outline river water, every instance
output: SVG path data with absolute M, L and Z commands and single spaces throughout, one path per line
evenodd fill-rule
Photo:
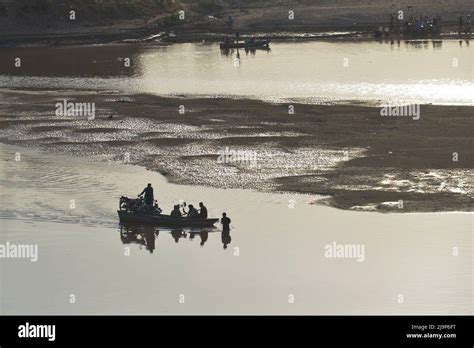
M 419 41 L 369 42 L 275 42 L 271 44 L 271 51 L 258 51 L 254 54 L 241 50 L 225 54 L 220 51 L 217 44 L 189 43 L 159 46 L 127 45 L 109 45 L 62 47 L 5 48 L 0 51 L 0 88 L 21 88 L 98 89 L 117 90 L 132 93 L 150 93 L 162 95 L 229 96 L 236 98 L 253 98 L 271 101 L 295 101 L 309 103 L 334 103 L 351 101 L 372 104 L 395 103 L 421 103 L 474 105 L 473 60 L 474 47 L 469 41 L 447 40 L 442 41 L 418 40 Z M 15 67 L 16 58 L 21 58 L 21 66 Z
M 472 244 L 472 213 L 383 214 L 345 211 L 310 203 L 319 197 L 304 195 L 261 193 L 248 190 L 228 190 L 170 184 L 159 174 L 134 166 L 80 158 L 73 158 L 30 149 L 0 145 L 0 243 L 38 244 L 38 260 L 0 258 L 0 314 L 469 314 L 473 309 Z M 119 195 L 136 196 L 149 181 L 153 184 L 161 206 L 167 211 L 181 198 L 191 204 L 204 200 L 211 216 L 218 217 L 225 210 L 233 220 L 230 235 L 222 235 L 220 228 L 203 231 L 172 231 L 161 229 L 132 229 L 119 225 L 116 212 Z M 326 246 L 333 243 L 363 245 L 364 253 L 357 258 L 326 258 Z

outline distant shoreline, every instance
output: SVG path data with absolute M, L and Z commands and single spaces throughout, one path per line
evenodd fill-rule
M 163 44 L 199 42 L 218 42 L 225 36 L 231 34 L 224 32 L 178 32 L 172 36 L 168 35 L 174 31 L 161 32 L 157 31 L 150 31 L 146 32 L 142 29 L 124 30 L 108 30 L 81 32 L 71 32 L 28 34 L 6 34 L 0 35 L 0 47 L 21 47 L 38 46 L 47 47 L 79 45 L 108 44 L 131 44 L 144 43 Z M 447 32 L 434 36 L 429 35 L 408 37 L 391 36 L 382 38 L 375 38 L 373 32 L 366 30 L 346 30 L 340 28 L 335 30 L 313 31 L 282 31 L 278 32 L 264 31 L 247 31 L 241 32 L 241 39 L 248 36 L 265 37 L 275 41 L 293 40 L 298 41 L 404 41 L 429 40 L 473 40 L 474 35 L 459 35 L 454 32 Z M 163 37 L 154 39 L 152 38 L 163 33 Z

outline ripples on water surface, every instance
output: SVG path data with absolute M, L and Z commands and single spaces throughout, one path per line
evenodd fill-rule
M 472 214 L 375 214 L 346 211 L 307 204 L 315 197 L 171 185 L 159 174 L 136 167 L 88 161 L 1 145 L 0 157 L 1 242 L 8 241 L 39 244 L 39 261 L 34 265 L 26 260 L 3 260 L 1 266 L 2 293 L 0 297 L 0 313 L 11 314 L 85 313 L 218 314 L 252 313 L 293 314 L 469 314 L 472 306 Z M 453 41 L 435 42 L 427 41 L 415 43 L 331 43 L 325 42 L 273 43 L 271 52 L 240 53 L 240 65 L 234 66 L 236 54 L 222 55 L 215 44 L 180 44 L 162 47 L 118 46 L 86 46 L 55 48 L 26 48 L 4 49 L 0 52 L 0 88 L 18 87 L 107 89 L 161 94 L 224 95 L 253 97 L 268 100 L 296 99 L 307 102 L 358 100 L 366 102 L 393 101 L 472 104 L 472 47 Z M 121 194 L 136 195 L 147 182 L 152 182 L 165 212 L 180 198 L 192 202 L 206 201 L 211 216 L 218 216 L 226 209 L 234 222 L 231 240 L 224 238 L 219 231 L 185 238 L 175 232 L 154 230 L 131 234 L 120 230 L 116 216 L 117 200 Z M 365 262 L 324 258 L 324 246 L 333 242 L 365 244 Z M 11 63 L 16 56 L 22 56 L 22 70 L 13 68 Z M 179 304 L 177 298 L 180 293 L 186 293 L 186 306 Z M 123 57 L 131 57 L 131 69 L 123 68 Z M 79 301 L 73 306 L 67 302 L 72 291 Z M 20 163 L 13 160 L 15 151 L 23 153 Z M 397 304 L 397 294 L 404 294 L 405 304 Z M 124 257 L 124 246 L 131 246 L 131 256 Z M 459 247 L 459 257 L 452 256 L 453 246 Z M 289 293 L 297 298 L 294 304 L 288 304 Z M 288 200 L 294 200 L 295 206 L 289 209 Z M 398 178 L 387 177 L 389 185 Z M 454 57 L 459 65 L 453 68 Z M 72 198 L 76 208 L 70 208 Z
M 258 51 L 254 54 L 239 50 L 240 61 L 236 67 L 237 51 L 225 55 L 218 49 L 217 44 L 200 44 L 190 43 L 148 47 L 131 45 L 87 46 L 52 48 L 25 48 L 3 49 L 0 55 L 0 87 L 78 88 L 89 89 L 114 89 L 132 93 L 144 92 L 164 95 L 187 94 L 192 95 L 246 97 L 273 101 L 292 100 L 309 103 L 359 101 L 372 103 L 395 102 L 410 102 L 444 104 L 473 104 L 474 87 L 472 71 L 473 45 L 463 41 L 452 40 L 438 41 L 424 40 L 416 41 L 387 43 L 371 42 L 308 42 L 298 43 L 278 42 L 272 43 L 270 52 Z M 11 62 L 18 56 L 22 57 L 23 65 L 21 70 L 14 68 Z M 131 60 L 131 68 L 125 68 L 123 60 L 128 56 Z
M 11 242 L 38 245 L 38 261 L 4 259 L 0 264 L 2 291 L 0 298 L 0 314 L 334 314 L 470 314 L 472 301 L 472 214 L 376 214 L 355 212 L 308 204 L 315 196 L 261 193 L 248 190 L 228 190 L 170 184 L 159 174 L 138 167 L 73 158 L 2 145 L 0 149 L 0 243 Z M 202 200 L 207 204 L 210 216 L 219 216 L 225 209 L 233 220 L 229 237 L 218 231 L 168 231 L 161 229 L 120 229 L 116 213 L 118 197 L 122 194 L 133 196 L 148 182 L 152 182 L 159 201 L 166 211 L 180 199 L 195 203 Z M 364 263 L 352 259 L 331 259 L 324 257 L 324 247 L 332 242 L 365 244 Z M 186 305 L 178 303 L 178 294 L 186 294 Z M 68 298 L 73 292 L 77 302 L 71 306 Z M 452 246 L 459 247 L 459 256 L 452 256 Z M 403 306 L 397 302 L 398 294 L 404 294 Z M 295 295 L 295 304 L 288 303 L 289 294 Z M 14 161 L 16 151 L 21 153 L 21 161 Z M 75 199 L 75 209 L 70 208 L 70 199 Z M 126 246 L 130 248 L 130 256 L 125 255 Z

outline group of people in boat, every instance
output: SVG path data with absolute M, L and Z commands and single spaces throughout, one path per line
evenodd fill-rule
M 188 211 L 186 212 L 183 206 L 183 211 L 180 210 L 181 204 L 176 204 L 170 214 L 171 217 L 188 218 L 195 218 L 208 219 L 208 211 L 203 202 L 199 202 L 199 210 L 197 209 L 191 204 L 188 207 Z M 148 184 L 138 196 L 144 196 L 144 204 L 152 211 L 153 207 L 157 208 L 157 205 L 154 206 L 155 199 L 154 198 L 154 191 L 151 183 Z M 224 212 L 220 221 L 223 227 L 223 230 L 230 230 L 230 225 L 231 221 L 225 212 Z
M 188 211 L 186 212 L 183 206 L 183 211 L 180 210 L 180 204 L 174 205 L 174 207 L 170 214 L 171 217 L 179 217 L 196 218 L 200 218 L 207 219 L 208 215 L 207 209 L 201 201 L 199 204 L 199 210 L 197 209 L 191 204 L 188 207 Z M 154 191 L 151 183 L 148 184 L 139 195 L 139 197 L 144 196 L 144 205 L 148 207 L 149 209 L 153 207 L 155 201 L 154 196 Z
M 250 36 L 252 37 L 246 37 L 244 40 L 243 45 L 246 47 L 250 48 L 260 46 L 268 46 L 271 40 L 267 37 L 262 39 L 258 39 L 254 36 Z M 235 37 L 227 36 L 224 37 L 222 42 L 221 43 L 221 47 L 228 48 L 230 48 L 236 45 L 242 45 L 242 42 L 240 40 L 240 34 L 239 32 L 235 32 Z
M 173 217 L 181 217 L 194 218 L 198 218 L 207 219 L 208 215 L 207 209 L 204 205 L 202 201 L 199 204 L 200 210 L 196 209 L 191 203 L 188 207 L 188 211 L 186 213 L 184 210 L 184 206 L 183 208 L 183 212 L 181 212 L 179 204 L 175 205 L 174 204 L 174 209 L 171 211 L 170 216 Z

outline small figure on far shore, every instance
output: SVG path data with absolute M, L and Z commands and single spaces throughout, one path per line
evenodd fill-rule
M 232 29 L 233 27 L 234 21 L 232 16 L 230 15 L 229 15 L 226 22 L 229 29 Z
M 465 34 L 467 35 L 471 33 L 471 19 L 470 15 L 467 15 L 467 19 L 465 29 Z
M 223 245 L 223 249 L 227 249 L 228 244 L 232 243 L 231 242 L 230 230 L 223 230 L 221 234 L 221 241 Z

